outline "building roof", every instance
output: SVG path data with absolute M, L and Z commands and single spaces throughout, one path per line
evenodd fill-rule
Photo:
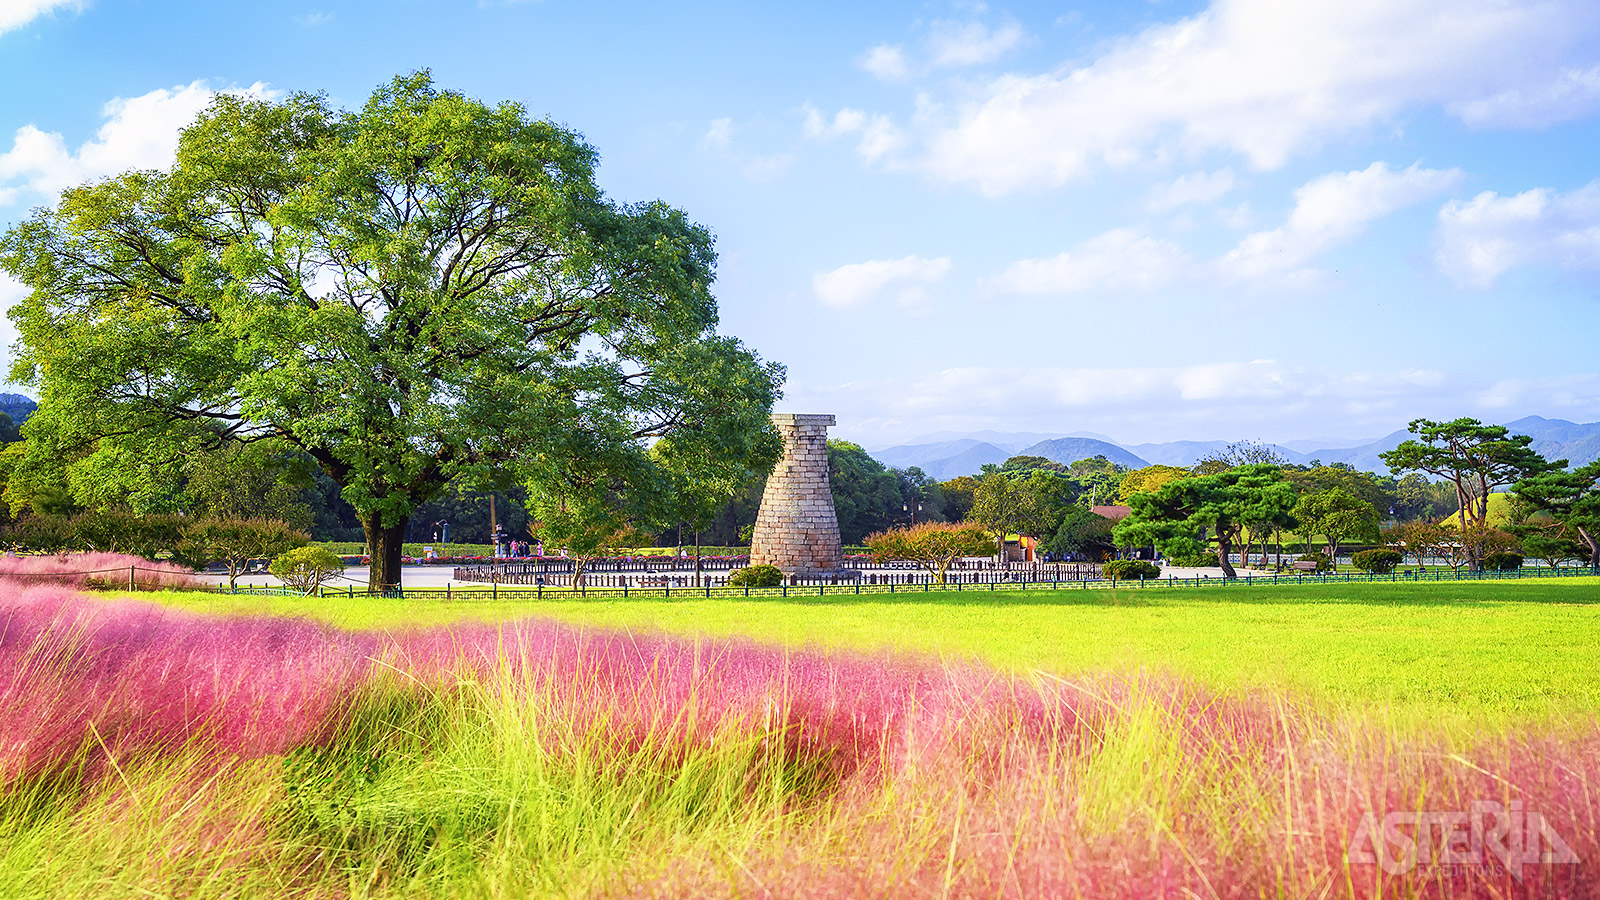
M 1115 521 L 1121 520 L 1131 514 L 1131 507 L 1120 505 L 1095 505 L 1090 508 L 1092 512 L 1110 520 Z

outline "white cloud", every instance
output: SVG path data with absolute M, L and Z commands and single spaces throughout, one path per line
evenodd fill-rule
M 1185 205 L 1209 203 L 1232 191 L 1239 183 L 1231 167 L 1212 172 L 1195 172 L 1181 176 L 1173 181 L 1156 185 L 1149 191 L 1146 203 L 1147 210 L 1158 213 L 1167 212 Z
M 184 86 L 155 90 L 134 98 L 115 98 L 102 109 L 106 120 L 93 139 L 72 150 L 60 133 L 46 132 L 31 124 L 19 128 L 14 136 L 12 149 L 0 156 L 0 193 L 10 190 L 14 199 L 19 189 L 48 196 L 74 185 L 134 169 L 162 168 L 172 164 L 180 130 L 190 124 L 217 94 L 201 80 Z M 273 95 L 261 82 L 249 88 L 230 92 L 264 97 Z
M 986 64 L 995 61 L 1020 43 L 1025 36 L 1024 30 L 1016 22 L 1009 22 L 994 31 L 981 22 L 957 22 L 937 19 L 931 26 L 927 42 L 932 67 L 954 67 Z
M 963 21 L 936 19 L 928 25 L 921 52 L 913 59 L 902 44 L 879 44 L 866 51 L 856 62 L 859 67 L 883 81 L 903 81 L 941 69 L 976 66 L 994 62 L 1022 43 L 1027 34 L 1018 23 L 1009 20 L 994 28 L 978 20 Z M 970 11 L 977 16 L 985 13 L 987 8 L 977 7 Z
M 1424 169 L 1417 165 L 1397 171 L 1378 161 L 1364 170 L 1324 174 L 1295 191 L 1296 205 L 1281 228 L 1249 234 L 1221 258 L 1201 261 L 1173 242 L 1148 236 L 1132 228 L 1113 229 L 1053 257 L 1017 260 L 990 281 L 990 286 L 1006 294 L 1058 294 L 1091 291 L 1155 291 L 1177 284 L 1224 283 L 1272 278 L 1283 284 L 1310 289 L 1321 283 L 1322 273 L 1303 267 L 1320 253 L 1354 239 L 1370 222 L 1444 191 L 1460 181 L 1460 171 Z M 1225 172 L 1187 176 L 1152 192 L 1151 204 L 1198 201 L 1232 186 L 1233 175 Z M 1221 211 L 1225 220 L 1248 215 L 1248 207 Z
M 818 140 L 826 140 L 842 135 L 861 131 L 867 120 L 865 114 L 859 110 L 847 108 L 839 110 L 830 121 L 824 118 L 820 111 L 808 104 L 804 107 L 805 119 L 803 131 L 806 138 Z
M 1440 210 L 1436 262 L 1439 269 L 1462 285 L 1489 288 L 1500 275 L 1515 267 L 1534 264 L 1555 264 L 1574 269 L 1600 269 L 1600 180 L 1576 190 L 1562 194 L 1543 187 L 1504 197 L 1494 192 L 1484 192 L 1469 201 L 1450 201 Z
M 1143 236 L 1130 229 L 1115 229 L 1083 243 L 1073 249 L 1049 258 L 1018 260 L 993 279 L 992 286 L 1005 293 L 1026 294 L 1054 294 L 1102 290 L 1156 290 L 1170 285 L 1192 263 L 1187 253 L 1172 243 Z
M 14 280 L 7 275 L 0 273 L 0 385 L 9 384 L 10 367 L 14 357 L 13 345 L 19 340 L 19 333 L 9 317 L 4 315 L 15 304 L 23 299 L 29 291 L 22 283 Z
M 869 164 L 890 157 L 902 148 L 907 143 L 907 137 L 887 116 L 877 115 L 866 122 L 862 128 L 862 135 L 857 147 L 857 154 Z
M 878 78 L 890 81 L 904 80 L 910 76 L 910 67 L 901 45 L 882 44 L 871 48 L 858 61 L 858 66 Z
M 1412 109 L 1441 105 L 1476 125 L 1515 125 L 1576 115 L 1600 102 L 1593 87 L 1595 46 L 1600 46 L 1600 7 L 1587 0 L 1554 0 L 1521 4 L 1490 0 L 1391 0 L 1353 4 L 1339 0 L 1216 0 L 1210 8 L 1190 18 L 1153 27 L 1127 39 L 1086 65 L 1035 75 L 1008 75 L 992 79 L 925 135 L 926 149 L 916 163 L 932 177 L 996 194 L 1081 178 L 1100 166 L 1125 167 L 1219 151 L 1241 155 L 1255 168 L 1272 169 L 1321 142 L 1388 122 Z
M 723 117 L 712 120 L 702 139 L 702 144 L 707 147 L 715 149 L 725 149 L 729 147 L 734 129 L 732 118 Z
M 317 27 L 328 23 L 334 20 L 335 14 L 323 11 L 316 11 L 292 17 L 294 22 L 304 27 Z
M 1600 65 L 1584 69 L 1565 69 L 1548 82 L 1515 86 L 1486 97 L 1452 104 L 1451 111 L 1470 126 L 1508 126 L 1534 128 L 1579 117 L 1600 105 Z
M 1395 172 L 1382 162 L 1375 162 L 1365 170 L 1326 174 L 1314 179 L 1295 191 L 1296 204 L 1285 225 L 1277 229 L 1249 234 L 1218 262 L 1223 275 L 1230 278 L 1249 279 L 1295 271 L 1323 251 L 1351 240 L 1372 221 L 1441 193 L 1460 181 L 1460 171 L 1425 169 L 1415 165 Z
M 892 260 L 875 260 L 845 265 L 830 271 L 813 275 L 813 289 L 818 299 L 826 305 L 836 308 L 846 308 L 864 305 L 885 295 L 890 295 L 901 308 L 917 308 L 926 301 L 926 286 L 942 280 L 951 268 L 951 260 L 945 257 L 929 259 L 914 255 Z
M 86 5 L 85 0 L 0 0 L 0 34 L 21 28 L 38 17 L 59 9 L 70 9 L 75 12 L 81 12 Z
M 848 108 L 839 110 L 830 122 L 820 111 L 809 105 L 804 106 L 805 114 L 803 133 L 806 138 L 814 140 L 828 140 L 845 135 L 858 135 L 856 154 L 866 163 L 870 164 L 894 155 L 905 147 L 909 137 L 886 115 L 869 116 L 859 110 Z
M 755 182 L 766 182 L 778 178 L 791 168 L 795 160 L 795 154 L 786 152 L 763 155 L 754 155 L 741 152 L 734 147 L 733 137 L 739 130 L 731 118 L 723 117 L 712 120 L 701 140 L 701 146 L 719 155 L 735 166 L 746 179 Z

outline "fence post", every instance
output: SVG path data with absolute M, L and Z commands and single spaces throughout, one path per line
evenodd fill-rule
M 129 591 L 135 590 L 135 566 L 131 565 L 130 566 Z

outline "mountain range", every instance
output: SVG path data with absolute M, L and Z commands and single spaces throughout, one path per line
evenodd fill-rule
M 38 408 L 38 404 L 33 400 L 25 395 L 0 392 L 0 411 L 8 415 L 15 424 L 19 426 Z
M 1099 455 L 1132 469 L 1154 464 L 1190 467 L 1209 454 L 1225 450 L 1230 441 L 1180 441 L 1123 445 L 1106 436 L 1087 432 L 1061 434 L 1007 433 L 987 431 L 968 433 L 942 432 L 869 453 L 885 465 L 903 469 L 915 466 L 937 480 L 975 474 L 987 463 L 1000 464 L 1015 455 L 1035 455 L 1066 464 Z M 1267 445 L 1295 465 L 1345 463 L 1357 469 L 1386 475 L 1390 472 L 1378 455 L 1413 437 L 1407 430 L 1399 430 L 1374 440 L 1307 439 Z M 1574 467 L 1600 458 L 1600 422 L 1584 424 L 1530 415 L 1505 424 L 1512 433 L 1533 437 L 1532 448 L 1550 460 L 1566 458 Z

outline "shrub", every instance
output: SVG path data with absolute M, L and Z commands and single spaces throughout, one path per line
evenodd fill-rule
M 1352 559 L 1354 565 L 1365 571 L 1378 574 L 1391 574 L 1404 557 L 1400 552 L 1385 548 L 1373 548 L 1356 552 Z
M 782 571 L 775 566 L 763 564 L 740 569 L 733 572 L 728 579 L 728 584 L 734 586 L 742 586 L 763 588 L 780 586 L 783 582 L 784 578 Z
M 1171 557 L 1167 560 L 1172 566 L 1191 567 L 1205 567 L 1218 565 L 1218 560 L 1214 553 L 1204 551 L 1200 553 Z
M 1521 568 L 1524 561 L 1523 555 L 1515 552 L 1502 551 L 1486 555 L 1482 561 L 1483 569 L 1491 571 L 1513 571 Z
M 10 549 L 46 553 L 60 553 L 72 549 L 74 542 L 71 528 L 67 517 L 56 515 L 35 515 L 12 523 L 3 529 L 3 541 Z
M 266 519 L 240 519 L 204 518 L 185 523 L 182 530 L 183 539 L 174 558 L 203 564 L 215 560 L 222 562 L 228 568 L 230 589 L 252 560 L 274 558 L 285 552 L 309 544 L 310 537 L 282 521 Z
M 908 527 L 894 528 L 869 535 L 864 539 L 874 560 L 880 564 L 890 560 L 902 560 L 915 562 L 934 575 L 938 584 L 946 583 L 946 572 L 955 560 L 967 556 L 980 556 L 992 551 L 995 543 L 983 527 L 974 523 L 940 523 L 926 522 Z
M 269 567 L 269 572 L 281 580 L 284 584 L 297 589 L 308 595 L 317 590 L 322 584 L 343 572 L 345 567 L 343 560 L 324 547 L 306 546 L 287 551 L 273 560 Z
M 1105 563 L 1102 570 L 1105 577 L 1114 581 L 1128 579 L 1158 578 L 1160 574 L 1160 567 L 1153 562 L 1135 559 L 1117 559 Z
M 1319 551 L 1299 556 L 1299 562 L 1314 562 L 1318 565 L 1312 571 L 1319 573 L 1333 571 L 1335 568 L 1335 562 L 1325 554 Z

